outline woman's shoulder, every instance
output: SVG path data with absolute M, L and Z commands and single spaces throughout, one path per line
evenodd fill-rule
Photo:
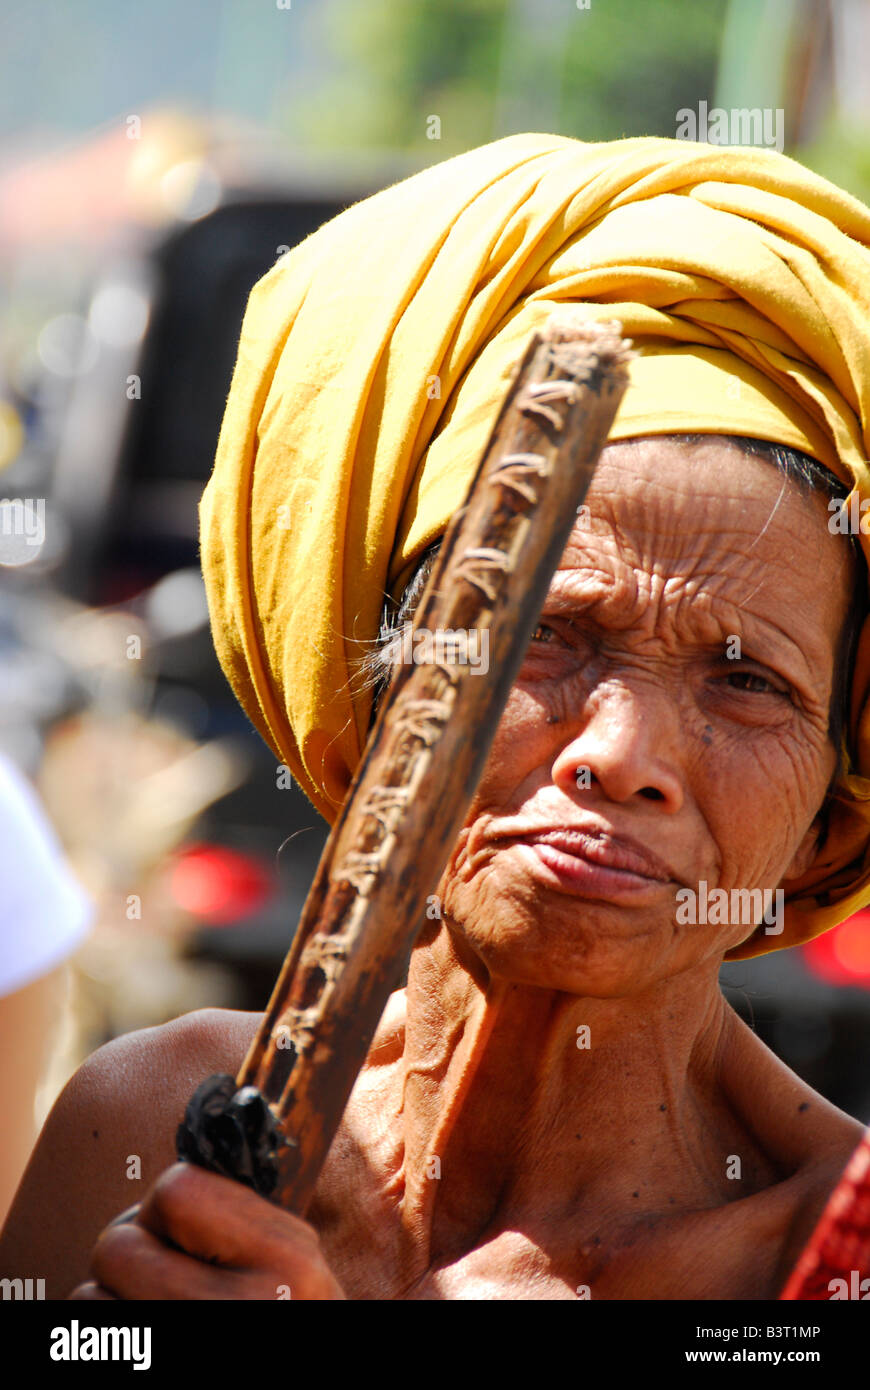
M 175 1132 L 190 1096 L 200 1082 L 216 1072 L 233 1073 L 239 1068 L 262 1015 L 219 1009 L 206 1009 L 118 1038 L 101 1047 L 84 1062 L 61 1093 L 44 1126 L 13 1203 L 0 1242 L 0 1275 L 45 1278 L 48 1297 L 62 1297 L 84 1277 L 91 1249 L 100 1231 L 116 1214 L 138 1201 L 165 1168 L 175 1161 Z
M 72 1076 L 48 1117 L 20 1185 L 0 1239 L 0 1276 L 45 1278 L 48 1297 L 63 1297 L 84 1278 L 93 1244 L 102 1229 L 116 1215 L 139 1200 L 164 1170 L 175 1161 L 175 1133 L 190 1097 L 201 1082 L 215 1073 L 236 1074 L 261 1023 L 262 1014 L 214 1008 L 189 1013 L 164 1024 L 121 1036 L 96 1050 Z M 355 1102 L 370 1112 L 380 1080 L 401 1057 L 404 1044 L 404 991 L 396 991 L 389 1000 L 355 1091 Z
M 742 1021 L 737 1020 L 728 1045 L 728 1060 L 721 1073 L 729 1100 L 780 1178 L 756 1199 L 766 1210 L 765 1219 L 773 1219 L 778 1235 L 779 1256 L 775 1284 L 780 1287 L 794 1268 L 865 1131 L 865 1126 L 812 1088 L 767 1047 Z
M 735 1014 L 730 1028 L 723 1039 L 719 1080 L 729 1104 L 752 1133 L 763 1151 L 784 1176 L 804 1174 L 809 1177 L 815 1172 L 827 1173 L 831 1167 L 844 1166 L 863 1133 L 864 1125 L 823 1096 L 793 1071 Z
M 843 1176 L 861 1141 L 862 1133 L 860 1125 L 857 1140 L 851 1132 L 837 1146 L 817 1155 L 815 1161 L 808 1164 L 796 1179 L 797 1195 L 792 1207 L 792 1217 L 782 1244 L 777 1283 L 778 1287 L 784 1286 L 816 1230 L 835 1192 L 841 1201 L 839 1189 Z

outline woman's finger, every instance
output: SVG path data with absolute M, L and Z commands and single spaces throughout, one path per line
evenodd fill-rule
M 137 1220 L 140 1225 L 199 1259 L 219 1262 L 225 1266 L 243 1268 L 283 1265 L 295 1251 L 306 1262 L 319 1253 L 319 1240 L 313 1228 L 299 1218 L 275 1206 L 245 1186 L 187 1163 L 178 1163 L 165 1172 L 143 1200 Z
M 246 1293 L 241 1288 L 240 1277 L 235 1271 L 216 1267 L 168 1246 L 149 1231 L 133 1223 L 108 1228 L 99 1239 L 92 1255 L 91 1272 L 99 1285 L 111 1295 L 127 1300 L 226 1300 L 253 1296 L 251 1290 Z M 259 1297 L 275 1296 L 265 1290 Z
M 87 1281 L 74 1289 L 68 1296 L 69 1301 L 117 1301 L 114 1295 L 103 1288 L 95 1281 Z

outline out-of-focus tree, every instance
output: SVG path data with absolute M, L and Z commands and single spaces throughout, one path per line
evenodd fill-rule
M 588 7 L 579 0 L 365 0 L 331 0 L 318 13 L 321 51 L 328 51 L 334 67 L 289 100 L 278 117 L 288 136 L 311 147 L 399 149 L 441 157 L 520 130 L 550 131 L 592 140 L 639 134 L 675 135 L 678 110 L 711 96 L 728 0 L 589 0 Z
M 867 201 L 870 196 L 870 92 L 866 69 L 870 60 L 870 0 L 729 0 L 720 54 L 715 103 L 726 108 L 745 106 L 779 108 L 783 111 L 785 150 L 802 162 Z

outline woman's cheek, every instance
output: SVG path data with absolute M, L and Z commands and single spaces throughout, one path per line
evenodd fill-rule
M 554 738 L 554 730 L 566 721 L 567 702 L 564 691 L 553 682 L 537 682 L 533 684 L 516 684 L 512 690 L 497 729 L 484 775 L 491 772 L 505 780 L 518 780 L 509 776 L 511 769 L 522 770 L 524 774 L 540 765 L 551 766 L 560 746 L 558 738 Z
M 737 731 L 711 760 L 706 792 L 701 799 L 705 819 L 723 853 L 720 878 L 724 886 L 778 885 L 823 802 L 835 760 L 827 755 L 824 746 L 811 747 L 807 739 L 785 734 L 760 738 Z

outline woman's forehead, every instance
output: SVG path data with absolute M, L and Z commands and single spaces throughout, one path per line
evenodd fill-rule
M 596 572 L 612 582 L 631 573 L 635 585 L 655 578 L 658 587 L 674 580 L 720 600 L 779 622 L 790 608 L 802 613 L 804 623 L 814 617 L 822 628 L 840 632 L 852 577 L 848 538 L 828 531 L 826 498 L 805 493 L 767 460 L 747 455 L 730 442 L 713 437 L 695 446 L 663 437 L 611 444 L 603 453 L 585 503 L 561 559 L 551 591 L 568 599 L 575 588 L 570 571 L 585 581 Z
M 630 532 L 645 545 L 656 548 L 661 559 L 692 552 L 698 545 L 731 547 L 748 555 L 762 552 L 769 561 L 787 560 L 797 541 L 827 557 L 834 572 L 847 560 L 847 542 L 828 528 L 827 499 L 820 494 L 809 494 L 766 459 L 746 454 L 730 441 L 711 436 L 709 441 L 695 446 L 664 437 L 611 443 L 602 454 L 572 539 L 586 531 L 604 534 L 609 530 L 626 540 Z

